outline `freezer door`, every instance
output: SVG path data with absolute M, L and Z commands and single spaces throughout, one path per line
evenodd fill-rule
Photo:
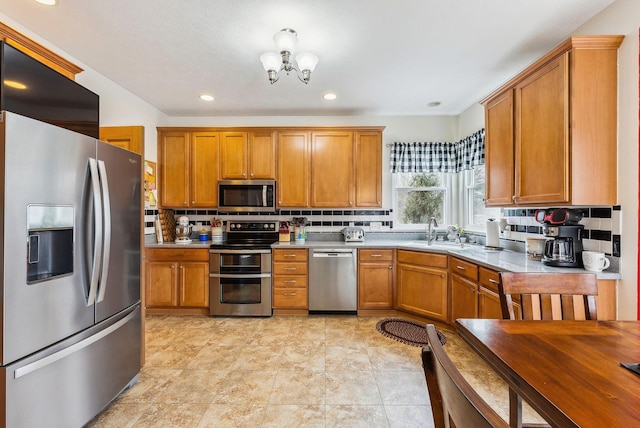
M 142 176 L 141 157 L 137 154 L 103 142 L 98 142 L 98 168 L 100 172 L 105 210 L 104 215 L 104 229 L 105 233 L 103 242 L 104 250 L 96 306 L 96 321 L 98 322 L 140 301 L 141 240 L 140 236 L 141 206 L 141 190 Z
M 85 255 L 89 252 L 83 239 L 89 215 L 85 212 L 88 162 L 88 157 L 95 157 L 96 147 L 95 139 L 38 121 L 3 111 L 0 133 L 4 160 L 0 202 L 4 214 L 0 234 L 2 254 L 0 258 L 2 277 L 2 366 L 10 363 L 91 326 L 94 322 L 94 307 L 87 305 L 87 266 Z M 63 207 L 51 212 L 71 213 L 71 231 L 59 239 L 48 236 L 60 234 L 51 232 L 47 225 L 64 228 L 68 225 L 66 221 L 48 220 L 44 214 L 42 226 L 27 224 L 29 216 L 32 220 L 38 216 L 29 213 L 30 207 Z M 58 253 L 49 260 L 64 267 L 62 272 L 47 278 L 38 278 L 39 273 L 48 271 L 46 266 L 37 266 L 29 271 L 28 265 L 44 259 L 37 252 L 47 248 Z M 59 248 L 64 248 L 64 254 L 59 254 Z M 69 264 L 62 258 L 72 258 Z M 37 228 L 43 233 L 34 233 Z
M 84 426 L 130 384 L 136 380 L 140 367 L 141 320 L 139 305 L 32 356 L 6 367 L 0 368 L 1 385 L 6 394 L 6 401 L 0 402 L 0 426 L 29 428 L 34 427 L 63 428 Z

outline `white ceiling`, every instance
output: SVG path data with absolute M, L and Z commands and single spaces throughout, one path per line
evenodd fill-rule
M 489 93 L 568 36 L 581 25 L 615 0 L 101 0 L 58 0 L 58 6 L 47 7 L 30 0 L 1 0 L 0 12 L 170 116 L 377 115 L 457 115 Z M 259 60 L 260 53 L 274 50 L 272 39 L 274 33 L 285 27 L 293 28 L 299 35 L 298 50 L 316 53 L 320 60 L 308 86 L 301 83 L 294 75 L 284 76 L 274 85 L 270 84 Z M 201 93 L 213 94 L 215 101 L 208 103 L 198 99 Z M 331 102 L 322 99 L 325 92 L 335 92 L 339 98 Z M 432 101 L 441 101 L 440 107 L 426 107 Z

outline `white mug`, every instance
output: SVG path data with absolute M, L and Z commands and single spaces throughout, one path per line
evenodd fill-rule
M 610 261 L 605 257 L 604 253 L 600 252 L 588 251 L 583 251 L 582 256 L 584 267 L 586 270 L 594 272 L 599 272 L 606 269 L 610 266 Z

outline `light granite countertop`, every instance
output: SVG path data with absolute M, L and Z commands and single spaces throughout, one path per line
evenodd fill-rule
M 308 240 L 304 243 L 288 242 L 278 242 L 272 245 L 273 249 L 292 248 L 391 248 L 420 251 L 436 252 L 455 256 L 495 270 L 517 272 L 547 272 L 551 273 L 570 272 L 588 272 L 584 269 L 555 267 L 547 266 L 538 261 L 528 259 L 525 253 L 518 252 L 505 249 L 501 250 L 486 249 L 482 246 L 471 244 L 459 244 L 437 241 L 429 245 L 424 241 L 388 240 L 372 240 L 354 243 L 346 243 L 342 241 L 336 241 Z M 167 248 L 206 249 L 211 247 L 213 241 L 202 241 L 195 240 L 188 244 L 165 243 L 161 244 L 147 243 L 145 248 Z M 597 273 L 598 279 L 617 280 L 623 278 L 618 272 L 605 271 Z

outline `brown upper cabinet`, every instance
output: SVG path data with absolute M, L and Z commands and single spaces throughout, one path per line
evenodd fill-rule
M 293 130 L 289 131 L 283 131 L 278 132 L 277 153 L 277 176 L 276 180 L 277 204 L 278 207 L 309 207 L 309 162 L 310 152 L 309 148 L 310 136 L 309 132 Z
M 311 138 L 311 207 L 354 207 L 354 202 L 354 148 L 352 132 L 313 132 Z
M 220 179 L 226 179 L 249 180 L 254 179 L 275 179 L 275 136 L 273 132 L 220 132 Z
M 144 147 L 144 126 L 112 126 L 110 127 L 100 127 L 99 132 L 99 139 L 115 146 L 143 155 Z
M 572 205 L 615 205 L 617 201 L 617 50 L 624 36 L 575 36 L 568 39 L 484 100 L 486 128 L 486 206 L 528 205 L 535 206 L 555 204 Z
M 204 207 L 217 207 L 217 196 L 219 136 L 219 132 L 198 132 L 172 131 L 166 128 L 158 128 L 158 169 L 160 197 L 160 206 L 166 208 Z
M 382 167 L 382 127 L 290 128 L 158 128 L 158 158 L 160 202 L 162 207 L 217 207 L 217 179 L 230 180 L 276 179 L 277 208 L 296 208 L 327 207 L 336 208 L 381 207 Z M 194 147 L 194 136 L 216 138 L 216 142 L 209 145 Z M 219 152 L 219 159 L 212 153 L 214 144 Z M 196 149 L 200 150 L 201 156 L 193 156 Z

